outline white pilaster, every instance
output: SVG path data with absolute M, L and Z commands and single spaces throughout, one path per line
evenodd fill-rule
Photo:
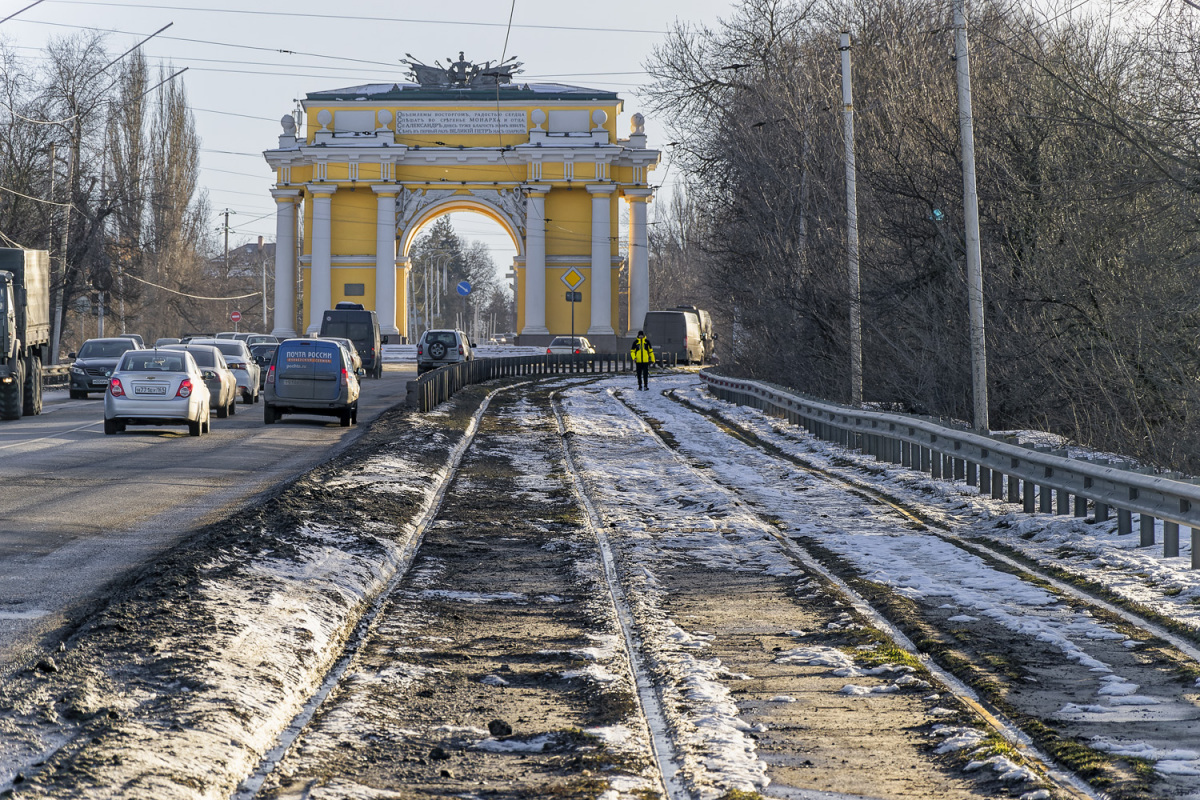
M 629 250 L 630 258 L 629 301 L 629 320 L 630 332 L 635 332 L 642 328 L 646 314 L 649 309 L 648 229 L 647 224 L 647 206 L 653 196 L 653 189 L 625 189 L 625 195 L 630 204 Z
M 296 236 L 296 201 L 300 194 L 298 189 L 277 189 L 270 190 L 277 204 L 275 264 L 274 275 L 274 324 L 272 335 L 281 339 L 296 337 L 296 287 L 297 283 Z
M 612 185 L 587 186 L 592 199 L 591 262 L 591 323 L 586 334 L 591 337 L 615 335 L 612 320 L 611 289 L 611 196 L 616 187 Z
M 396 198 L 400 187 L 393 185 L 372 185 L 377 198 L 376 272 L 376 308 L 381 335 L 398 336 L 397 317 L 396 212 Z
M 322 313 L 331 307 L 332 299 L 331 268 L 331 204 L 332 196 L 337 189 L 336 185 L 324 184 L 308 184 L 307 188 L 313 203 L 313 225 L 311 251 L 310 290 L 310 306 L 308 313 L 307 335 L 312 336 L 320 332 Z
M 546 318 L 545 217 L 545 197 L 548 187 L 530 186 L 526 189 L 526 249 L 524 309 L 524 325 L 521 335 L 547 335 Z

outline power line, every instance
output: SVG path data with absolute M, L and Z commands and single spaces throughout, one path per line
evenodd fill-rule
M 534 24 L 491 23 L 453 19 L 427 19 L 314 13 L 310 12 L 271 11 L 224 8 L 213 8 L 156 4 L 152 5 L 112 2 L 105 0 L 51 0 L 57 4 L 146 9 L 152 8 L 157 10 L 280 17 L 398 23 L 408 24 L 451 25 L 475 27 L 506 28 L 514 27 L 523 29 L 615 33 L 629 33 L 661 35 L 661 30 Z
M 0 20 L 0 24 L 9 20 L 17 16 L 27 10 L 45 1 L 43 0 L 34 0 L 36 1 Z

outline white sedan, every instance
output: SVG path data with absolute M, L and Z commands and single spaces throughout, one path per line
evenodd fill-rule
M 546 351 L 547 354 L 596 354 L 595 348 L 586 337 L 559 336 L 553 339 Z
M 187 425 L 191 437 L 210 431 L 210 394 L 201 371 L 191 354 L 185 351 L 167 350 L 132 350 L 125 353 L 111 376 L 104 398 L 105 408 L 104 432 L 109 435 L 124 431 L 127 425 Z

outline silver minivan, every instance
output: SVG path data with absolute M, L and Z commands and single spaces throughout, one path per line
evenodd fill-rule
M 265 424 L 274 424 L 285 414 L 306 414 L 338 417 L 343 428 L 356 423 L 360 391 L 359 378 L 366 376 L 363 370 L 354 371 L 348 352 L 337 343 L 329 340 L 296 338 L 281 342 L 268 369 L 263 396 Z

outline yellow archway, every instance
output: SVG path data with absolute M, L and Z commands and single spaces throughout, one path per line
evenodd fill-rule
M 653 195 L 647 173 L 658 164 L 659 151 L 648 149 L 641 116 L 635 113 L 629 138 L 618 138 L 615 124 L 623 102 L 612 92 L 555 84 L 514 84 L 515 66 L 480 66 L 461 61 L 451 70 L 411 64 L 417 83 L 371 84 L 308 94 L 304 102 L 307 130 L 285 115 L 278 147 L 264 153 L 277 175 L 276 336 L 315 329 L 323 310 L 342 300 L 358 301 L 378 312 L 382 329 L 393 335 L 407 328 L 407 256 L 417 232 L 436 217 L 456 210 L 480 213 L 500 224 L 515 243 L 518 342 L 539 345 L 568 330 L 570 316 L 598 345 L 615 347 L 618 335 L 617 276 L 621 263 L 620 201 L 629 203 L 629 320 L 636 329 L 649 306 L 646 207 Z M 559 278 L 573 271 L 584 277 L 575 307 Z M 294 245 L 300 220 L 305 234 L 299 252 Z

